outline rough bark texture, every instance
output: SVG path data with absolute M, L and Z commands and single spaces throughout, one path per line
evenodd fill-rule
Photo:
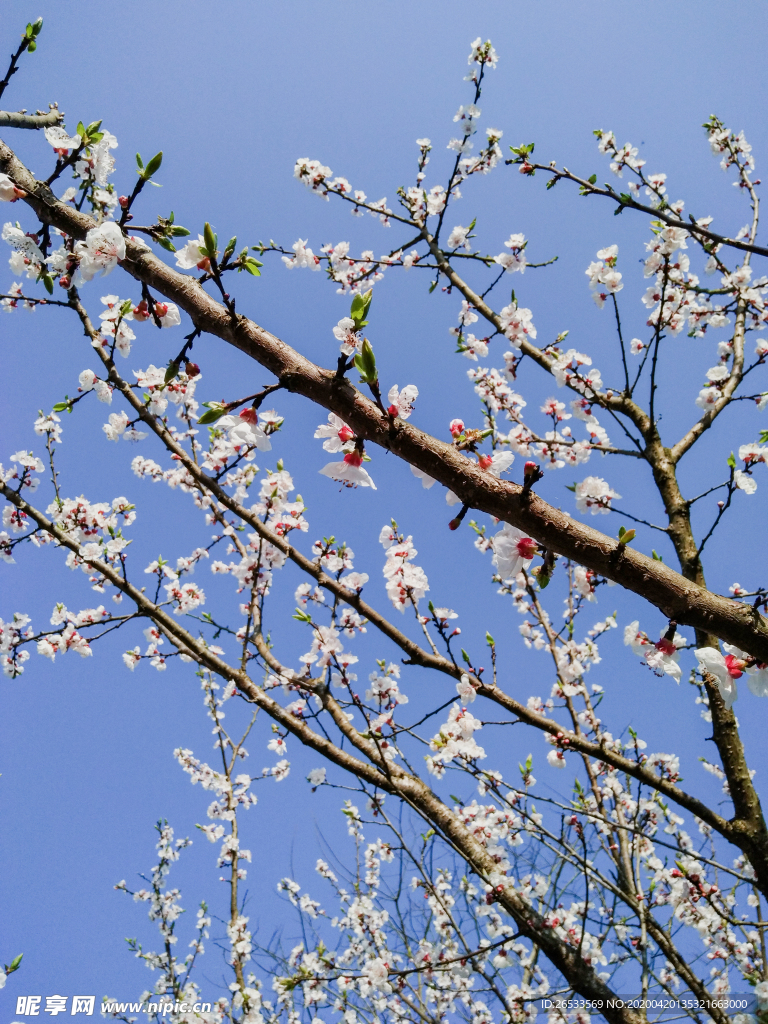
M 576 521 L 517 484 L 492 478 L 453 447 L 400 420 L 393 422 L 346 380 L 338 380 L 333 372 L 311 362 L 267 330 L 242 315 L 233 317 L 190 276 L 181 274 L 166 265 L 140 242 L 128 240 L 123 268 L 137 280 L 151 286 L 187 312 L 197 327 L 226 341 L 272 372 L 284 387 L 343 417 L 360 436 L 399 456 L 453 490 L 465 504 L 517 526 L 552 551 L 570 558 L 647 599 L 667 617 L 736 645 L 761 661 L 768 661 L 768 625 L 759 614 L 724 597 L 712 593 L 697 582 L 591 528 Z M 44 223 L 54 225 L 81 240 L 94 224 L 92 218 L 59 202 L 45 183 L 37 182 L 6 144 L 0 142 L 0 168 L 27 193 L 25 199 Z

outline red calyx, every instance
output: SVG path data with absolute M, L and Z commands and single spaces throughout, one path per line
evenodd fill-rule
M 665 655 L 673 655 L 677 649 L 673 642 L 665 637 L 655 643 L 655 648 Z
M 725 662 L 728 673 L 732 678 L 737 679 L 741 677 L 746 664 L 743 660 L 739 659 L 730 654 L 725 656 Z
M 517 550 L 520 556 L 526 559 L 530 559 L 535 556 L 537 549 L 537 543 L 531 538 L 524 537 L 517 542 Z

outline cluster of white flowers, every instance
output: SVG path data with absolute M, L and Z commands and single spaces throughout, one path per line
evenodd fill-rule
M 413 546 L 411 537 L 401 538 L 393 527 L 383 526 L 378 539 L 386 551 L 386 560 L 383 572 L 386 580 L 387 595 L 396 609 L 403 613 L 406 606 L 412 603 L 417 606 L 420 599 L 424 597 L 429 588 L 427 576 L 421 568 L 413 564 L 412 560 L 418 553 Z

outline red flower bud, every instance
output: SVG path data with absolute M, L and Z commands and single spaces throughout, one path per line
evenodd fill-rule
M 66 289 L 70 287 L 71 283 L 71 278 L 67 275 L 61 275 L 58 280 L 59 286 Z
M 126 209 L 129 204 L 129 197 L 125 196 L 126 195 L 122 195 L 118 197 L 118 203 L 122 209 Z
M 188 361 L 185 366 L 185 372 L 187 376 L 191 378 L 196 376 L 200 374 L 200 370 L 199 365 L 193 362 Z

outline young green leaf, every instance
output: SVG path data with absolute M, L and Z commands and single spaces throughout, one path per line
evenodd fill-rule
M 162 163 L 163 155 L 162 150 L 149 160 L 143 172 L 142 176 L 144 180 L 149 180 L 159 169 Z
M 207 407 L 207 411 L 196 421 L 201 425 L 210 424 L 215 422 L 227 413 L 227 408 L 224 404 L 216 402 L 202 404 Z
M 204 239 L 207 252 L 206 254 L 210 257 L 215 256 L 217 251 L 217 237 L 213 231 L 209 223 L 205 221 L 204 230 Z

